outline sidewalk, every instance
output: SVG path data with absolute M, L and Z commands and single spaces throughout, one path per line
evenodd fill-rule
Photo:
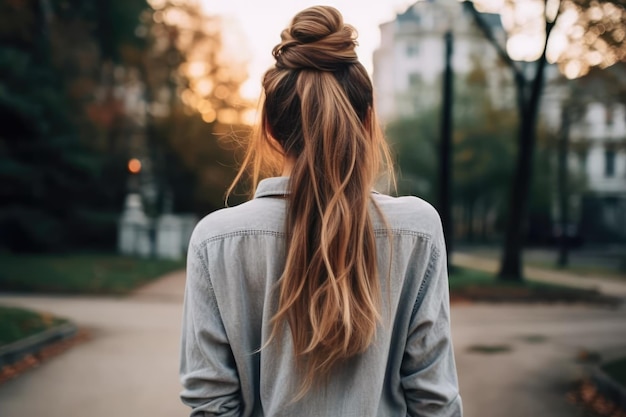
M 599 277 L 583 277 L 574 275 L 564 272 L 554 271 L 536 267 L 524 267 L 524 276 L 528 279 L 534 281 L 586 289 L 594 289 L 603 294 L 622 298 L 626 298 L 626 280 L 620 281 Z M 456 266 L 479 270 L 491 273 L 497 273 L 501 261 L 484 257 L 460 252 L 453 252 L 451 263 Z
M 189 415 L 189 409 L 180 402 L 178 394 L 181 389 L 177 371 L 179 350 L 181 305 L 167 298 L 153 286 L 151 290 L 129 298 L 35 297 L 0 295 L 1 303 L 49 311 L 69 318 L 92 331 L 93 339 L 5 384 L 0 387 L 0 417 L 15 417 L 45 415 L 51 417 L 73 417 L 87 414 L 92 417 L 131 416 L 171 417 Z M 611 310 L 579 305 L 515 305 L 465 304 L 452 307 L 452 327 L 458 370 L 466 417 L 520 417 L 535 416 L 568 417 L 576 416 L 579 410 L 566 400 L 567 389 L 579 373 L 580 367 L 574 360 L 581 349 L 594 352 L 609 349 L 623 349 L 626 343 L 622 332 L 626 309 Z M 508 351 L 496 354 L 477 354 L 472 348 L 476 346 L 496 346 L 507 345 Z M 182 274 L 169 276 L 159 287 L 163 289 L 176 282 L 183 285 Z
M 189 415 L 189 409 L 179 401 L 178 364 L 182 302 L 185 278 L 183 270 L 170 274 L 138 290 L 129 297 L 27 296 L 0 294 L 0 303 L 51 312 L 69 318 L 92 333 L 93 339 L 0 386 L 0 417 L 44 415 L 51 417 L 71 417 L 87 414 L 93 417 L 128 416 L 168 417 Z M 576 359 L 580 351 L 599 352 L 610 350 L 624 352 L 626 341 L 622 330 L 626 319 L 626 308 L 608 309 L 584 305 L 524 305 L 475 303 L 454 305 L 451 310 L 455 353 L 466 417 L 520 417 L 535 416 L 570 417 L 579 415 L 580 410 L 566 400 L 567 391 L 582 370 Z M 456 265 L 496 272 L 497 262 L 457 252 L 452 259 Z M 545 280 L 573 285 L 601 286 L 593 279 L 583 279 L 550 272 Z M 505 346 L 508 350 L 495 354 L 476 353 L 475 346 Z M 602 280 L 602 291 L 617 291 L 626 294 L 624 286 L 614 288 Z M 527 275 L 541 280 L 544 271 L 529 270 Z
M 185 283 L 185 269 L 171 272 L 156 280 L 133 291 L 130 296 L 132 298 L 138 300 L 167 301 L 172 302 L 182 303 L 184 299 Z
M 41 311 L 47 311 L 70 320 L 90 332 L 92 340 L 85 342 L 0 386 L 0 417 L 14 417 L 45 415 L 49 417 L 70 417 L 88 415 L 92 417 L 135 416 L 168 417 L 189 415 L 189 410 L 179 399 L 180 386 L 178 368 L 184 273 L 166 274 L 166 276 L 129 297 L 97 297 L 0 294 L 0 303 Z

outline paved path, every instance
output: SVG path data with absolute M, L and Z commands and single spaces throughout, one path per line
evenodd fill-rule
M 175 271 L 165 275 L 161 278 L 150 283 L 136 290 L 131 296 L 132 299 L 137 300 L 169 301 L 173 302 L 182 303 L 184 298 L 185 280 L 185 275 L 184 271 Z
M 626 298 L 626 280 L 622 281 L 598 277 L 583 277 L 557 271 L 534 267 L 524 267 L 524 276 L 530 280 L 563 285 L 580 288 L 595 289 L 606 295 L 616 296 L 622 298 Z M 464 253 L 455 252 L 452 256 L 452 264 L 457 266 L 480 270 L 492 273 L 497 273 L 500 262 L 496 259 Z
M 90 330 L 94 339 L 79 345 L 0 387 L 0 417 L 46 416 L 51 417 L 76 417 L 80 416 L 101 417 L 171 417 L 189 415 L 188 410 L 179 400 L 178 364 L 182 297 L 185 275 L 179 272 L 141 290 L 134 297 L 124 298 L 53 297 L 23 297 L 0 295 L 0 303 L 26 307 L 69 318 L 79 325 Z
M 128 416 L 167 417 L 188 415 L 188 411 L 178 400 L 179 385 L 177 370 L 181 307 L 184 275 L 179 272 L 168 276 L 126 298 L 54 297 L 35 297 L 0 295 L 0 303 L 21 306 L 53 313 L 70 318 L 93 333 L 93 339 L 0 386 L 0 417 L 46 416 L 51 417 L 70 417 L 88 415 L 92 417 L 123 417 Z M 580 349 L 626 352 L 626 308 L 612 310 L 582 306 L 548 305 L 535 306 L 513 305 L 461 304 L 452 308 L 453 334 L 466 417 L 526 417 L 531 416 L 570 417 L 582 416 L 579 411 L 565 400 L 565 393 L 570 383 L 582 370 L 574 360 Z M 509 348 L 507 352 L 487 355 L 475 352 L 471 347 L 487 347 L 502 346 Z
M 584 306 L 548 305 L 524 305 L 469 304 L 452 306 L 453 335 L 461 389 L 466 417 L 583 417 L 581 410 L 566 401 L 566 394 L 573 382 L 583 374 L 583 367 L 576 360 L 579 353 L 583 350 L 601 353 L 603 357 L 609 359 L 611 355 L 626 355 L 626 308 L 614 310 Z M 476 352 L 476 348 L 505 348 L 509 351 L 488 354 Z

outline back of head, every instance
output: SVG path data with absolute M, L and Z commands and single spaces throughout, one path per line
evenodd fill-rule
M 253 165 L 253 184 L 257 181 L 260 170 L 274 160 L 286 158 L 295 162 L 290 177 L 287 223 L 287 257 L 283 276 L 280 281 L 279 308 L 274 318 L 273 336 L 286 322 L 291 332 L 296 358 L 302 374 L 302 395 L 315 382 L 329 373 L 337 362 L 365 351 L 373 340 L 380 313 L 380 285 L 377 269 L 374 231 L 369 209 L 372 204 L 371 191 L 387 149 L 374 115 L 372 84 L 366 71 L 356 58 L 356 30 L 344 23 L 341 14 L 332 7 L 316 6 L 298 13 L 281 35 L 282 42 L 273 49 L 276 65 L 265 73 L 263 81 L 262 123 L 250 147 L 245 163 Z

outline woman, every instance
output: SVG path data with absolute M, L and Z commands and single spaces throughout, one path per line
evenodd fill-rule
M 440 220 L 434 208 L 416 197 L 395 198 L 371 192 L 382 161 L 388 152 L 376 122 L 371 81 L 355 53 L 355 33 L 335 8 L 318 6 L 301 11 L 281 34 L 282 42 L 272 50 L 277 63 L 263 78 L 262 120 L 237 180 L 250 167 L 254 186 L 264 168 L 282 169 L 282 176 L 261 180 L 252 201 L 210 214 L 197 225 L 190 242 L 182 340 L 181 378 L 184 389 L 181 396 L 194 415 L 255 416 L 458 416 L 462 414 L 449 328 L 449 303 L 444 241 Z

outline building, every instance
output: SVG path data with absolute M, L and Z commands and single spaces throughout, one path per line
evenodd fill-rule
M 377 112 L 383 124 L 402 118 L 414 116 L 424 110 L 438 106 L 441 99 L 441 79 L 444 69 L 444 35 L 449 29 L 454 37 L 453 67 L 457 84 L 479 66 L 485 73 L 487 95 L 495 109 L 515 108 L 515 93 L 510 70 L 502 65 L 493 46 L 475 25 L 472 14 L 457 0 L 422 0 L 416 2 L 393 20 L 380 25 L 381 42 L 373 57 Z M 540 118 L 542 125 L 557 138 L 562 128 L 563 111 L 573 111 L 569 128 L 570 148 L 568 156 L 570 171 L 584 178 L 585 187 L 570 198 L 572 218 L 585 241 L 592 242 L 626 242 L 626 64 L 620 63 L 608 69 L 594 71 L 586 77 L 573 83 L 565 83 L 556 65 L 547 65 L 545 75 L 545 87 L 541 101 Z M 506 35 L 499 15 L 483 13 L 483 18 L 501 44 L 505 45 Z M 534 71 L 534 65 L 519 62 L 518 66 L 523 72 Z M 560 219 L 556 203 L 552 220 L 557 223 Z M 576 109 L 571 109 L 570 101 L 576 103 Z
M 497 65 L 498 58 L 495 50 L 473 23 L 473 18 L 459 0 L 424 0 L 415 3 L 393 20 L 380 25 L 381 37 L 380 47 L 375 51 L 373 59 L 374 69 L 373 78 L 377 94 L 376 103 L 378 115 L 383 123 L 402 117 L 408 117 L 420 111 L 438 105 L 441 95 L 440 80 L 444 67 L 444 57 L 445 51 L 444 36 L 447 31 L 452 31 L 454 38 L 453 69 L 458 78 L 468 74 L 478 66 L 485 68 L 492 68 Z M 513 99 L 511 87 L 504 95 L 502 87 L 510 77 L 509 71 L 490 71 L 487 81 L 492 102 L 498 106 L 512 105 Z M 505 34 L 499 15 L 484 13 L 483 18 L 491 27 L 497 38 L 504 42 Z
M 570 164 L 584 176 L 587 184 L 584 192 L 576 198 L 580 207 L 580 222 L 581 232 L 587 240 L 598 242 L 619 242 L 626 243 L 626 63 L 619 63 L 603 70 L 596 69 L 586 76 L 576 81 L 575 86 L 571 88 L 571 93 L 576 99 L 576 106 L 569 110 L 573 113 L 570 127 Z

